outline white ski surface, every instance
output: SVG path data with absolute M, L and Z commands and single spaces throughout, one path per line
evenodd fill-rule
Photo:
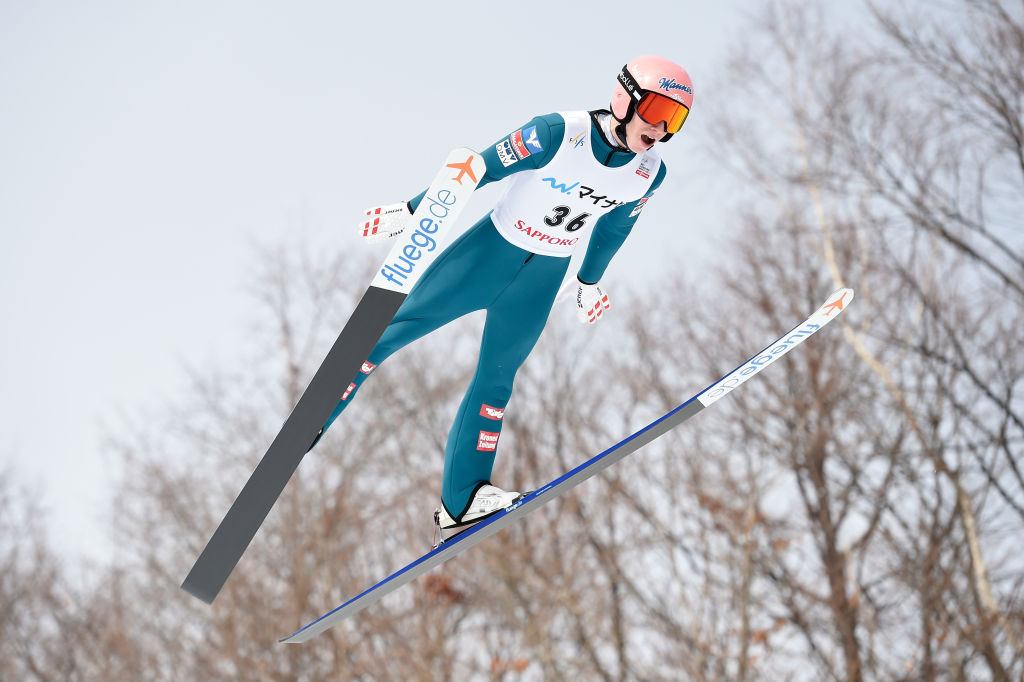
M 853 299 L 853 289 L 843 288 L 833 293 L 824 304 L 803 322 L 784 334 L 743 363 L 699 393 L 657 420 L 639 430 L 620 442 L 493 516 L 463 532 L 334 609 L 279 641 L 285 643 L 300 643 L 305 642 L 371 605 L 408 582 L 493 535 L 542 505 L 556 498 L 677 426 L 736 388 L 790 351 L 838 316 Z
M 396 240 L 378 273 L 372 281 L 371 286 L 407 294 L 432 262 L 442 252 L 445 235 L 456 220 L 486 171 L 486 163 L 481 155 L 467 148 L 458 148 L 449 153 L 444 166 L 440 169 L 410 220 L 407 228 Z

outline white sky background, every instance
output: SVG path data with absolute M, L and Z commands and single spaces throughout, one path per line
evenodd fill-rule
M 661 150 L 671 173 L 604 280 L 611 295 L 632 276 L 654 278 L 661 267 L 693 267 L 693 248 L 714 236 L 727 212 L 707 180 L 708 160 L 697 151 L 706 132 L 700 104 L 715 97 L 711 75 L 744 22 L 740 0 L 713 3 L 672 1 L 557 3 L 418 2 L 349 4 L 340 2 L 5 2 L 0 7 L 0 463 L 42 493 L 57 549 L 102 561 L 111 549 L 104 525 L 116 461 L 102 450 L 102 438 L 128 416 L 153 411 L 180 395 L 187 382 L 185 367 L 232 361 L 233 349 L 246 341 L 254 245 L 305 239 L 324 248 L 365 249 L 354 230 L 364 207 L 407 199 L 426 186 L 449 149 L 462 144 L 480 149 L 539 113 L 606 107 L 618 68 L 635 54 L 660 53 L 685 65 L 695 82 L 695 109 L 683 132 Z M 374 262 L 384 253 L 377 247 L 366 252 Z

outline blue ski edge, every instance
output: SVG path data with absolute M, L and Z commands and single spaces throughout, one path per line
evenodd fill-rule
M 511 512 L 540 498 L 560 484 L 581 472 L 590 468 L 599 461 L 672 417 L 697 399 L 699 394 L 612 446 L 537 490 L 531 493 L 494 515 L 475 525 L 399 570 L 382 579 L 369 588 L 279 641 L 284 642 L 290 640 L 358 600 L 404 575 L 430 559 L 448 550 L 452 550 L 455 546 L 497 522 Z M 540 506 L 542 503 L 530 506 Z

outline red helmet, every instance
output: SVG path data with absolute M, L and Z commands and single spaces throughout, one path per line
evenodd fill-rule
M 611 109 L 613 116 L 622 124 L 627 123 L 635 112 L 643 119 L 650 123 L 665 122 L 667 135 L 661 141 L 667 141 L 684 123 L 692 105 L 693 89 L 690 77 L 683 68 L 665 58 L 649 55 L 635 58 L 624 66 L 619 74 L 612 94 Z

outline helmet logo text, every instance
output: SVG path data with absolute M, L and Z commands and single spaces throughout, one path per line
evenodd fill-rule
M 691 87 L 679 82 L 672 78 L 666 78 L 662 77 L 659 82 L 659 86 L 663 89 L 670 92 L 674 90 L 680 90 L 692 96 L 693 92 Z

